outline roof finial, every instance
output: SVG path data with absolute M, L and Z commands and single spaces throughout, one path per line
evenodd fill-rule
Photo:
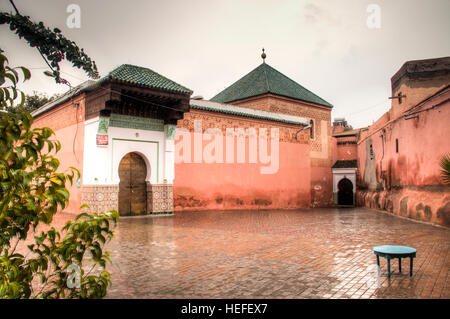
M 265 51 L 263 47 L 262 49 L 262 53 L 261 56 L 263 60 L 263 63 L 265 63 L 265 61 L 266 55 L 264 51 Z

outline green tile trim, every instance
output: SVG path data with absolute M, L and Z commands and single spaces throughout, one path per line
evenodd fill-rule
M 334 168 L 357 168 L 357 160 L 339 160 L 335 162 L 335 164 L 331 167 Z
M 299 123 L 299 122 L 282 119 L 277 118 L 273 117 L 256 115 L 257 114 L 250 114 L 242 112 L 239 112 L 227 110 L 219 110 L 215 108 L 213 108 L 191 104 L 190 107 L 194 109 L 204 110 L 207 111 L 221 113 L 233 115 L 238 116 L 253 118 L 265 120 L 274 121 L 289 124 L 293 124 L 297 125 L 308 126 L 308 124 L 304 123 Z
M 166 126 L 166 139 L 170 140 L 174 140 L 175 135 L 176 131 L 176 125 L 173 125 L 169 124 L 167 125 Z
M 108 133 L 108 129 L 110 122 L 110 118 L 108 117 L 104 117 L 100 116 L 99 119 L 98 129 L 97 133 L 100 134 L 106 134 Z
M 135 129 L 139 129 L 153 131 L 164 131 L 164 121 L 160 119 L 147 118 L 125 115 L 121 115 L 112 113 L 109 122 L 109 126 L 112 127 L 126 128 Z

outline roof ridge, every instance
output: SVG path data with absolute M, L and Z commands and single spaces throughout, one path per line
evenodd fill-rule
M 129 66 L 137 68 L 144 69 L 146 71 L 150 71 L 163 78 L 169 81 L 177 84 L 181 86 L 183 86 L 179 84 L 163 75 L 155 71 L 154 70 L 147 67 L 133 65 L 131 64 L 122 64 L 125 66 Z
M 270 93 L 271 92 L 269 82 L 267 75 L 266 69 L 264 67 L 263 69 L 264 73 L 267 87 L 267 91 Z M 264 62 L 263 63 L 262 65 L 266 65 L 270 67 L 269 65 Z
M 186 87 L 178 83 L 159 73 L 150 68 L 126 63 L 127 64 L 122 64 L 115 68 L 106 75 L 103 79 L 104 80 L 108 79 L 115 78 L 114 74 L 112 73 L 118 73 L 123 70 L 127 68 L 136 69 L 141 70 L 147 73 L 155 75 L 172 84 L 181 88 L 186 91 L 189 91 L 191 94 L 193 91 Z M 124 80 L 118 79 L 116 79 L 122 81 Z
M 260 64 L 250 71 L 243 76 L 239 78 L 233 82 L 231 82 L 233 83 L 215 95 L 210 99 L 211 101 L 222 93 L 226 90 L 235 86 L 236 85 L 238 85 L 240 81 L 248 76 L 257 70 L 263 65 L 261 64 Z
M 287 79 L 293 82 L 305 90 L 312 94 L 316 97 L 330 105 L 332 104 L 330 103 L 314 93 L 302 85 L 292 79 L 276 69 L 271 66 L 267 64 L 271 69 L 280 74 Z
M 264 62 L 218 93 L 210 99 L 212 101 L 228 103 L 253 97 L 269 93 L 315 104 L 332 108 L 333 105 L 287 76 L 266 63 Z

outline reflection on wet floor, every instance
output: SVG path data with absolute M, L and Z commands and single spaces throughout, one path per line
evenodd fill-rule
M 113 284 L 108 293 L 108 298 L 450 298 L 450 230 L 403 219 L 384 213 L 363 208 L 348 209 L 321 209 L 278 211 L 184 212 L 168 217 L 133 217 L 121 218 L 114 239 L 108 246 L 112 253 L 113 264 L 109 266 Z M 393 275 L 387 279 L 385 259 L 381 263 L 381 277 L 377 279 L 376 259 L 371 248 L 383 244 L 407 245 L 417 248 L 417 257 L 414 262 L 414 276 L 409 278 L 409 263 L 405 263 L 402 274 L 398 273 L 397 260 L 392 262 Z

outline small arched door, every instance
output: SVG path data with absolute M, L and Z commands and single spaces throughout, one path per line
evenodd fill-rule
M 127 153 L 122 159 L 119 165 L 119 176 L 120 180 L 119 185 L 119 215 L 142 215 L 147 213 L 147 195 L 146 182 L 147 168 L 144 159 L 136 153 Z
M 344 178 L 339 181 L 338 186 L 338 205 L 354 205 L 353 200 L 353 183 L 348 179 L 344 177 Z

